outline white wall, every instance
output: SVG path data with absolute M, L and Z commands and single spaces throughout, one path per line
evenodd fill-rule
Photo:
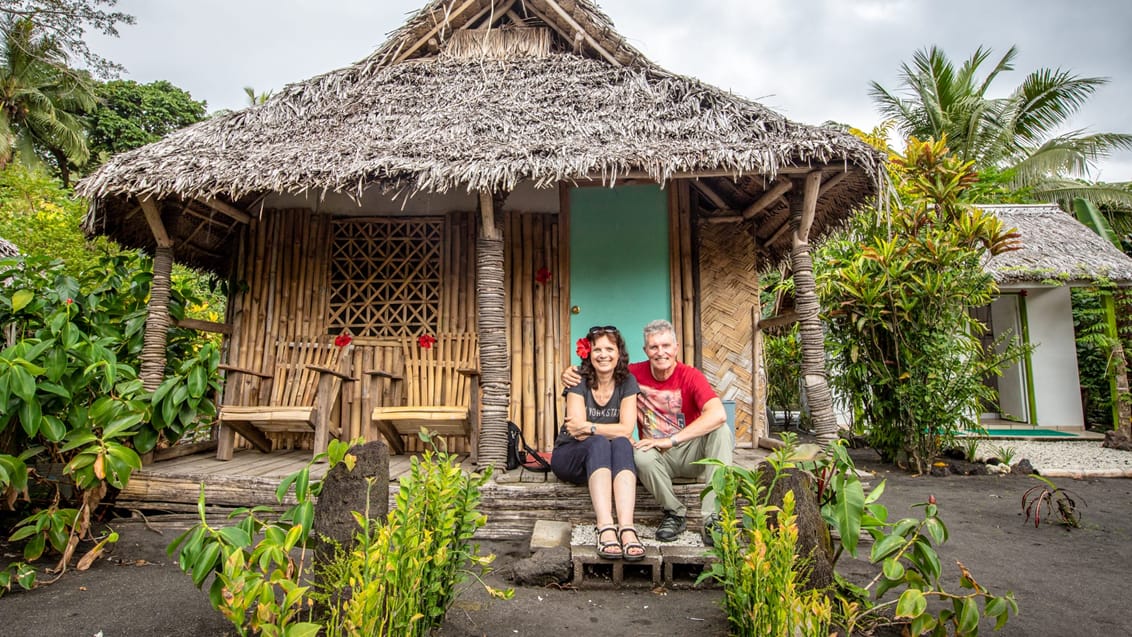
M 1080 383 L 1076 355 L 1069 286 L 1060 286 L 1055 288 L 1028 288 L 1025 300 L 1030 342 L 1037 347 L 1031 355 L 1036 405 L 1036 425 L 1052 427 L 1084 427 L 1084 419 L 1080 396 Z

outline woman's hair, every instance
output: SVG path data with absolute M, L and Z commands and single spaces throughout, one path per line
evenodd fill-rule
M 613 380 L 616 385 L 621 383 L 629 376 L 628 363 L 628 355 L 625 341 L 616 328 L 591 328 L 586 337 L 591 346 L 595 344 L 596 340 L 602 336 L 608 336 L 614 343 L 618 350 L 618 361 L 613 372 Z M 597 376 L 591 360 L 592 353 L 581 361 L 580 375 L 588 388 L 593 389 L 597 383 Z

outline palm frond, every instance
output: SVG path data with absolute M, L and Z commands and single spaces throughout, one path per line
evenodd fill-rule
M 1095 205 L 1112 211 L 1109 215 L 1110 224 L 1121 233 L 1127 233 L 1132 227 L 1127 230 L 1122 229 L 1130 223 L 1117 218 L 1122 217 L 1132 222 L 1132 191 L 1124 184 L 1115 184 L 1064 179 L 1048 179 L 1033 185 L 1034 197 L 1043 201 L 1056 202 L 1066 209 L 1070 209 L 1071 202 L 1077 198 L 1087 200 Z

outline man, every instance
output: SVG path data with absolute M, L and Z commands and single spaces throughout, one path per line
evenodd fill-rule
M 703 458 L 716 458 L 729 465 L 732 460 L 732 440 L 722 402 L 700 371 L 677 360 L 678 342 L 672 323 L 656 319 L 644 328 L 646 362 L 630 364 L 629 369 L 640 386 L 637 415 L 639 440 L 634 443 L 634 459 L 639 480 L 664 509 L 664 517 L 656 532 L 656 540 L 663 542 L 675 541 L 686 529 L 686 508 L 675 494 L 672 480 L 676 477 L 695 478 L 710 481 L 715 467 L 693 464 Z M 714 492 L 703 498 L 704 525 L 701 531 L 705 544 L 713 545 L 712 531 L 718 524 L 718 505 Z M 570 368 L 563 376 L 563 382 L 572 387 L 579 379 Z

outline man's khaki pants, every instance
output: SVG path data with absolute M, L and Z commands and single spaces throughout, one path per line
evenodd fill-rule
M 733 445 L 731 431 L 727 425 L 723 425 L 709 434 L 686 441 L 678 447 L 661 451 L 657 449 L 635 450 L 634 455 L 638 479 L 665 510 L 671 511 L 680 516 L 687 516 L 686 507 L 676 495 L 673 486 L 673 478 L 692 478 L 710 482 L 715 466 L 692 464 L 699 459 L 714 458 L 731 465 Z M 709 492 L 703 499 L 701 510 L 704 514 L 719 512 L 714 492 Z

